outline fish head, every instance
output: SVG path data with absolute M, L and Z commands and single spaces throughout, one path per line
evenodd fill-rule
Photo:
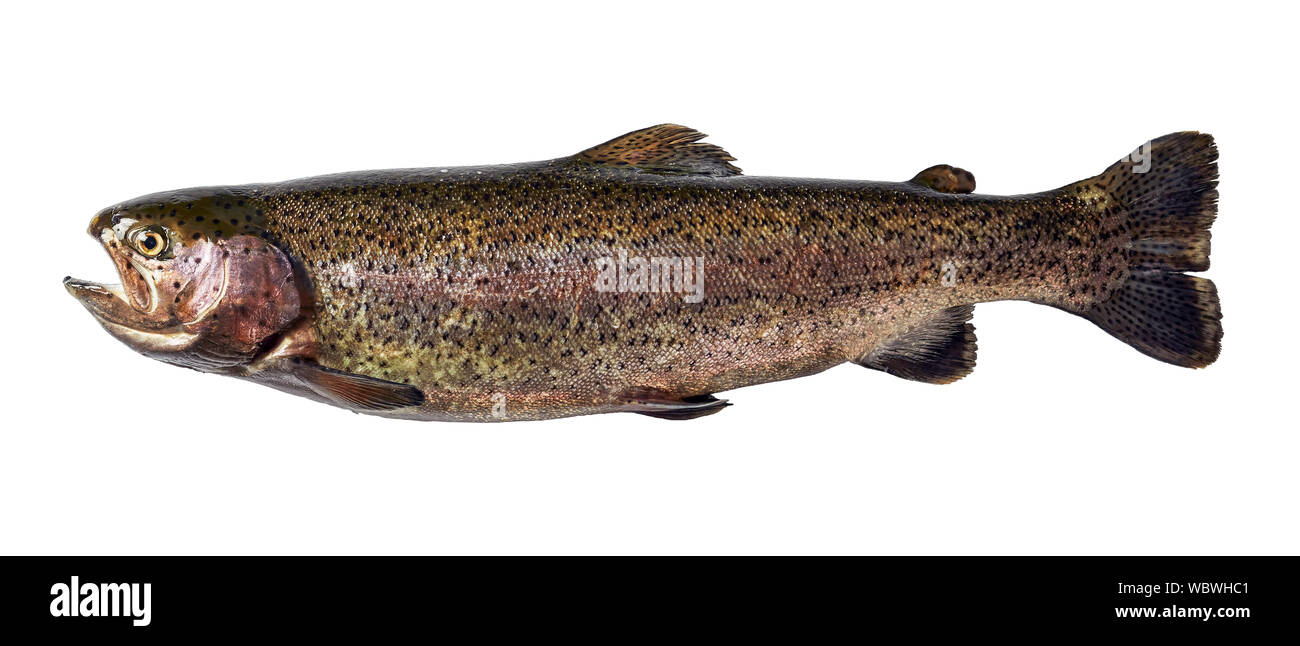
M 235 372 L 252 360 L 266 341 L 288 327 L 300 315 L 300 287 L 295 270 L 287 255 L 267 239 L 259 208 L 229 191 L 208 189 L 193 193 L 178 192 L 148 196 L 102 210 L 93 217 L 87 232 L 105 248 L 120 276 L 119 284 L 103 284 L 67 277 L 63 284 L 111 335 L 141 353 L 166 362 L 212 372 Z

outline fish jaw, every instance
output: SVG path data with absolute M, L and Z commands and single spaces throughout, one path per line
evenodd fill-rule
M 63 283 L 66 290 L 83 305 L 112 336 L 143 353 L 176 352 L 190 346 L 200 335 L 186 330 L 175 316 L 160 307 L 161 296 L 157 282 L 142 260 L 126 249 L 126 231 L 135 220 L 124 218 L 110 218 L 102 211 L 91 223 L 87 233 L 100 242 L 114 264 L 121 282 L 117 284 L 105 284 L 65 276 Z
M 162 257 L 149 259 L 130 243 L 133 228 L 141 224 L 139 219 L 113 209 L 106 209 L 93 217 L 87 233 L 98 242 L 109 256 L 119 276 L 119 284 L 107 284 L 65 276 L 63 283 L 66 290 L 81 303 L 110 335 L 142 354 L 163 360 L 183 352 L 197 343 L 202 336 L 201 315 L 185 318 L 194 299 L 188 298 L 190 290 L 180 290 L 181 286 L 204 284 L 207 264 L 172 262 Z M 187 248 L 178 245 L 176 252 L 194 257 L 199 249 L 192 245 Z M 212 306 L 204 304 L 202 314 L 208 313 Z M 219 301 L 220 293 L 213 302 Z
M 121 285 L 108 285 L 67 277 L 63 281 L 65 289 L 84 306 L 109 334 L 141 353 L 166 353 L 182 351 L 199 339 L 199 334 L 186 331 L 182 325 L 149 327 L 141 327 L 142 318 L 130 302 Z

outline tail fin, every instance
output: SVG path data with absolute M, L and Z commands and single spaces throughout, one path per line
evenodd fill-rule
M 1219 354 L 1222 335 L 1220 306 L 1215 286 L 1211 280 L 1178 272 L 1209 269 L 1210 229 L 1217 213 L 1217 152 L 1212 136 L 1194 132 L 1181 132 L 1154 139 L 1088 182 L 1108 193 L 1111 203 L 1125 215 L 1124 230 L 1131 236 L 1128 245 L 1129 278 L 1105 300 L 1080 313 L 1114 336 L 1153 358 L 1180 366 L 1199 368 L 1214 362 Z

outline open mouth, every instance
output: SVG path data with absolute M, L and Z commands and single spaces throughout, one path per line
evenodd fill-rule
M 150 316 L 136 308 L 132 303 L 133 297 L 120 285 L 107 285 L 66 276 L 63 282 L 65 289 L 82 303 L 110 334 L 139 351 L 144 352 L 170 353 L 186 349 L 198 339 L 198 334 L 189 332 L 182 326 Z M 154 299 L 150 303 L 151 309 L 156 298 L 156 291 L 144 291 L 145 296 Z M 140 275 L 133 266 L 132 273 Z
M 69 277 L 63 280 L 64 287 L 84 305 L 109 333 L 141 352 L 173 352 L 187 348 L 198 338 L 197 334 L 187 332 L 180 326 L 169 326 L 153 321 L 135 309 L 131 304 L 121 285 L 106 285 Z
M 100 238 L 114 263 L 118 272 L 121 284 L 105 284 L 69 277 L 63 280 L 64 287 L 101 321 L 137 328 L 152 328 L 157 326 L 148 324 L 149 315 L 156 309 L 158 302 L 157 287 L 141 264 L 122 251 L 113 251 L 117 244 L 113 230 L 105 228 L 100 234 Z

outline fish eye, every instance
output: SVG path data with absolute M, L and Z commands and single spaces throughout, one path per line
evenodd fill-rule
M 148 228 L 142 230 L 135 235 L 134 240 L 135 245 L 140 252 L 145 255 L 152 258 L 158 257 L 166 251 L 169 245 L 168 237 L 161 231 L 154 228 Z

